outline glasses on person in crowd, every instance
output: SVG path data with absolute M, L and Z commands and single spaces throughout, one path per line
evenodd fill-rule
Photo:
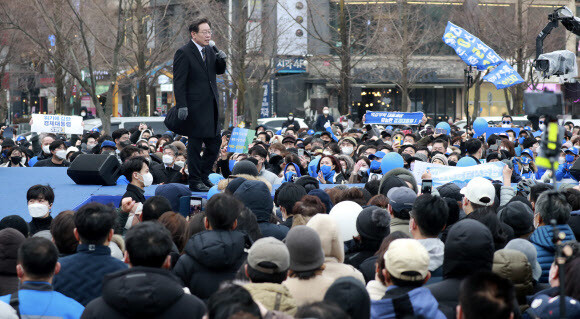
M 201 31 L 198 33 L 205 35 L 212 35 L 212 31 L 210 30 L 203 30 L 205 31 Z

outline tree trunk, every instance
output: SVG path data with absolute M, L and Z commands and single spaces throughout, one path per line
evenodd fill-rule
M 55 37 L 55 51 L 56 59 L 54 59 L 55 77 L 56 96 L 55 107 L 55 114 L 65 114 L 65 87 L 64 83 L 65 79 L 65 74 L 60 61 L 64 61 L 65 51 L 66 49 L 64 45 L 61 32 L 56 32 Z M 56 27 L 60 30 L 62 26 L 61 14 L 55 14 L 55 21 Z M 63 2 L 59 0 L 57 4 L 62 7 L 63 6 Z
M 341 62 L 340 79 L 339 106 L 339 112 L 342 114 L 347 114 L 349 110 L 350 91 L 351 81 L 351 73 L 352 69 L 351 62 L 349 27 L 347 23 L 344 0 L 340 0 L 340 14 L 339 18 L 340 34 L 341 45 L 340 58 Z
M 478 71 L 477 70 L 477 74 L 474 80 L 474 108 L 472 116 L 472 119 L 479 117 L 480 113 L 481 105 L 480 107 L 481 93 L 481 87 L 482 81 L 480 81 L 481 75 L 482 77 L 482 72 Z
M 506 107 L 508 111 L 509 114 L 511 115 L 513 112 L 511 101 L 509 95 L 508 89 L 506 88 L 503 89 L 505 101 L 506 103 Z
M 251 127 L 257 127 L 257 120 L 260 112 L 262 99 L 264 92 L 264 88 L 262 84 L 257 81 L 253 81 L 247 91 L 247 103 L 249 111 L 250 117 L 250 121 L 252 125 Z
M 109 134 L 112 134 L 110 125 L 113 108 L 114 96 L 120 92 L 115 92 L 115 88 L 119 89 L 117 85 L 117 76 L 119 61 L 119 53 L 125 38 L 125 28 L 124 23 L 125 19 L 123 13 L 123 0 L 119 0 L 117 15 L 117 33 L 115 45 L 113 52 L 111 68 L 109 70 L 109 74 L 111 79 L 108 90 L 106 103 L 104 107 L 103 117 L 101 117 L 103 130 Z M 100 104 L 96 106 L 100 109 Z

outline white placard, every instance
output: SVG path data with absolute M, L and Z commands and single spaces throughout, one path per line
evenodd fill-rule
M 80 116 L 55 115 L 43 114 L 32 114 L 32 122 L 31 131 L 38 133 L 70 134 L 83 134 L 82 117 Z

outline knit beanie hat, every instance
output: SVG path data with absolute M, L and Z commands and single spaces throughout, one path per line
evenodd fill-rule
M 309 271 L 316 270 L 322 266 L 325 259 L 319 236 L 314 229 L 306 226 L 297 226 L 292 228 L 291 228 L 286 237 L 285 242 L 286 245 L 290 254 L 290 269 L 294 271 Z
M 0 220 L 0 230 L 7 228 L 12 228 L 17 230 L 25 236 L 23 237 L 28 237 L 29 235 L 29 230 L 28 223 L 21 217 L 17 215 L 10 215 L 5 217 Z
M 374 241 L 382 241 L 384 237 L 388 236 L 390 233 L 390 216 L 387 211 L 376 206 L 370 206 L 363 209 L 357 218 L 356 225 L 357 230 L 362 238 L 368 239 Z
M 259 174 L 257 168 L 255 164 L 248 160 L 242 160 L 234 165 L 234 167 L 232 171 L 232 175 L 237 175 L 244 174 L 254 176 L 258 176 Z
M 434 163 L 432 162 L 437 159 L 443 162 L 444 164 L 444 165 L 448 166 L 448 160 L 446 156 L 444 154 L 438 153 L 439 154 L 435 154 L 432 158 L 432 161 L 430 162 Z

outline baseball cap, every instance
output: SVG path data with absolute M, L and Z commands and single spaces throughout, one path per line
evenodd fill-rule
M 570 147 L 572 148 L 568 148 L 565 152 L 566 153 L 570 153 L 568 152 L 575 154 L 573 155 L 578 155 L 579 153 L 579 151 L 577 147 Z
M 472 203 L 484 206 L 490 206 L 493 204 L 495 196 L 495 189 L 491 181 L 485 178 L 481 177 L 476 177 L 468 182 L 467 186 L 461 189 L 460 193 L 466 197 Z
M 258 240 L 252 245 L 248 252 L 247 262 L 254 269 L 267 274 L 280 273 L 288 270 L 290 263 L 290 259 L 289 252 L 285 244 L 281 241 L 273 237 L 266 237 Z M 268 262 L 274 264 L 276 268 L 267 268 L 259 265 L 263 262 Z
M 522 154 L 520 155 L 524 155 L 525 154 L 529 156 L 533 159 L 534 159 L 533 151 L 529 149 L 524 149 L 523 151 L 522 149 Z
M 369 160 L 374 160 L 372 159 L 378 158 L 382 159 L 386 154 L 384 152 L 380 151 L 377 152 L 373 154 L 370 154 L 368 157 Z
M 106 140 L 102 142 L 101 147 L 101 148 L 108 147 L 116 149 L 116 145 L 113 141 L 107 140 Z
M 405 208 L 411 209 L 415 201 L 417 194 L 411 189 L 407 187 L 394 187 L 388 191 L 387 196 L 389 200 L 389 204 L 392 206 L 395 211 L 400 211 Z
M 421 243 L 414 239 L 403 238 L 394 240 L 389 246 L 388 250 L 384 253 L 385 267 L 392 276 L 398 279 L 408 281 L 417 281 L 424 280 L 428 273 L 429 261 L 430 259 L 427 251 Z M 414 272 L 417 274 L 409 274 L 406 272 Z
M 286 136 L 282 141 L 282 143 L 286 143 L 288 142 L 295 143 L 296 141 L 296 139 L 292 136 Z

